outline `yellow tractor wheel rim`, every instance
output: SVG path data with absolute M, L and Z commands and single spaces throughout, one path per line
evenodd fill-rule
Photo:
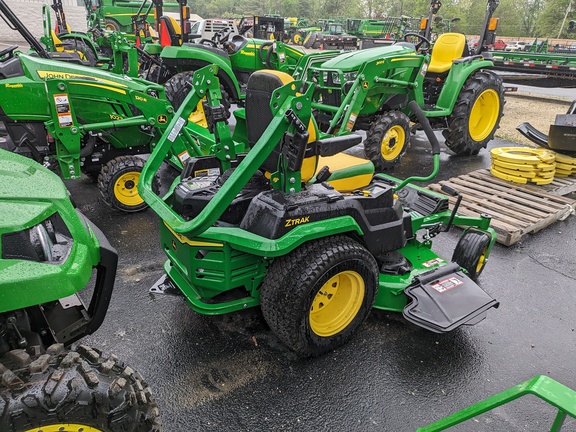
M 139 196 L 137 186 L 140 175 L 140 172 L 136 171 L 130 171 L 120 176 L 116 181 L 114 185 L 114 197 L 122 204 L 128 206 L 137 206 L 143 203 L 143 199 Z
M 476 267 L 476 271 L 477 273 L 481 271 L 485 264 L 486 260 L 486 256 L 488 249 L 489 248 L 485 248 L 480 256 Z
M 321 337 L 328 337 L 336 335 L 345 329 L 353 320 L 357 315 L 363 302 L 365 294 L 365 284 L 363 278 L 356 271 L 343 271 L 333 276 L 323 285 L 314 298 L 310 308 L 309 315 L 310 327 L 315 334 Z
M 302 38 L 300 34 L 295 34 L 293 37 L 293 42 L 298 45 L 300 45 L 302 40 Z
M 481 93 L 474 103 L 470 113 L 469 122 L 469 132 L 471 137 L 474 141 L 479 142 L 487 138 L 495 127 L 500 111 L 500 99 L 498 93 L 492 89 L 487 89 Z
M 381 147 L 381 152 L 383 159 L 388 161 L 393 160 L 398 157 L 401 153 L 404 147 L 406 139 L 406 134 L 402 126 L 398 125 L 394 125 L 389 129 L 385 135 L 382 140 Z
M 117 30 L 117 26 L 115 24 L 111 23 L 107 23 L 105 26 L 105 30 L 111 31 L 115 31 Z
M 71 424 L 68 423 L 64 424 L 56 424 L 38 427 L 24 431 L 25 432 L 104 432 L 103 430 L 84 425 L 78 424 Z

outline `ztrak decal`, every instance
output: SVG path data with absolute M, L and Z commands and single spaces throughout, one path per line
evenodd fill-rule
M 286 227 L 291 227 L 310 222 L 310 216 L 304 216 L 306 217 L 298 218 L 292 218 L 286 219 L 285 226 Z

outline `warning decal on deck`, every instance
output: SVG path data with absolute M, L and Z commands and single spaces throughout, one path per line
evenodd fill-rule
M 440 293 L 443 293 L 460 285 L 464 283 L 463 281 L 454 276 L 450 277 L 450 278 L 434 283 L 430 285 L 433 289 Z
M 442 258 L 437 257 L 437 258 L 424 262 L 422 265 L 427 268 L 433 267 L 433 266 L 441 264 L 445 262 Z

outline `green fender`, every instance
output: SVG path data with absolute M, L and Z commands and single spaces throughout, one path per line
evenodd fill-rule
M 475 72 L 485 68 L 492 69 L 494 65 L 492 61 L 486 60 L 468 60 L 465 58 L 454 63 L 451 68 L 445 83 L 444 84 L 434 111 L 425 111 L 426 117 L 438 117 L 450 115 L 455 105 L 457 99 L 467 79 Z
M 178 73 L 187 71 L 196 70 L 206 66 L 213 65 L 219 66 L 217 76 L 231 98 L 236 101 L 241 98 L 240 88 L 231 66 L 230 60 L 218 54 L 203 48 L 194 47 L 189 45 L 184 45 L 176 47 L 167 46 L 162 50 L 161 57 L 162 61 L 170 67 L 175 68 Z

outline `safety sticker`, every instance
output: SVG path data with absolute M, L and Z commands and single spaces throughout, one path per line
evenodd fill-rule
M 58 120 L 60 127 L 69 127 L 73 125 L 72 118 L 72 116 L 68 113 L 66 114 L 58 114 Z
M 61 127 L 69 127 L 73 125 L 72 117 L 68 95 L 66 94 L 57 94 L 53 96 L 59 125 Z
M 427 268 L 433 267 L 433 266 L 441 264 L 445 262 L 442 258 L 437 257 L 437 258 L 424 262 L 422 265 Z
M 175 125 L 168 136 L 168 140 L 171 142 L 174 142 L 183 126 L 185 125 L 186 121 L 184 118 L 180 117 L 177 120 Z
M 351 132 L 353 128 L 357 118 L 357 115 L 353 113 L 349 115 L 350 116 L 345 128 L 345 130 Z
M 182 164 L 186 164 L 185 163 L 190 157 L 189 153 L 186 150 L 179 154 L 178 153 L 178 157 Z
M 428 68 L 428 64 L 426 63 L 424 63 L 421 69 L 420 74 L 421 76 L 425 76 Z
M 456 277 L 454 276 L 430 285 L 433 289 L 440 293 L 443 293 L 458 286 L 463 284 L 464 282 Z

